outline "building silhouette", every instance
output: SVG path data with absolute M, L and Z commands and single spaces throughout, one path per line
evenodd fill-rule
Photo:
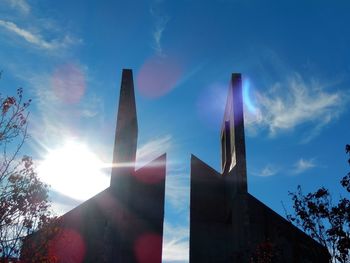
M 24 262 L 29 261 L 33 258 L 37 258 L 38 248 L 43 247 L 39 252 L 49 258 L 61 263 L 101 262 L 136 263 L 161 263 L 163 227 L 166 162 L 166 155 L 164 154 L 142 168 L 135 170 L 135 164 L 138 130 L 132 70 L 125 69 L 122 74 L 115 140 L 112 172 L 110 186 L 98 194 L 62 216 L 56 226 L 59 230 L 56 232 L 43 229 L 25 239 L 22 251 L 25 256 Z M 83 183 L 76 187 L 84 187 Z
M 218 172 L 192 154 L 191 161 L 190 214 L 190 263 L 249 262 L 281 262 L 285 263 L 300 262 L 328 262 L 329 255 L 326 249 L 317 242 L 248 193 L 247 180 L 245 142 L 241 74 L 232 74 L 221 131 L 221 147 L 222 171 Z
M 37 252 L 63 263 L 78 262 L 160 263 L 162 252 L 166 158 L 165 153 L 141 169 L 135 170 L 138 129 L 132 70 L 123 70 L 119 102 L 111 179 L 111 183 L 109 187 L 64 215 L 53 225 L 42 229 L 26 238 L 22 250 L 23 262 L 31 262 Z M 229 90 L 221 133 L 222 172 L 217 172 L 192 154 L 191 161 L 190 228 L 190 263 L 231 262 L 247 263 L 280 262 L 328 262 L 329 255 L 325 248 L 248 193 L 247 179 L 241 75 L 233 73 Z M 56 231 L 48 231 L 48 229 L 59 229 Z

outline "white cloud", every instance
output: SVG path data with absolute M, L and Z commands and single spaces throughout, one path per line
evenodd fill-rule
M 39 33 L 30 31 L 31 30 L 24 29 L 20 27 L 14 23 L 10 21 L 0 20 L 0 26 L 4 28 L 10 32 L 22 38 L 28 42 L 29 43 L 41 49 L 52 50 L 56 50 L 60 48 L 65 48 L 73 44 L 75 44 L 81 42 L 81 40 L 78 40 L 66 34 L 63 38 L 59 39 L 54 39 L 50 41 L 45 40 L 43 36 Z
M 248 125 L 255 130 L 260 126 L 267 127 L 272 136 L 284 131 L 289 131 L 300 125 L 309 123 L 313 124 L 313 128 L 309 131 L 307 136 L 305 136 L 304 141 L 310 140 L 315 136 L 319 134 L 323 127 L 339 116 L 344 109 L 345 102 L 349 97 L 339 91 L 326 91 L 318 81 L 312 81 L 307 84 L 299 74 L 294 74 L 284 83 L 276 83 L 265 93 L 258 93 L 257 96 L 258 109 L 254 119 L 249 119 Z
M 151 15 L 155 18 L 155 24 L 153 32 L 152 30 L 152 35 L 154 43 L 153 47 L 157 54 L 157 55 L 162 56 L 164 55 L 162 46 L 161 42 L 164 30 L 166 29 L 166 26 L 169 20 L 169 17 L 160 13 L 158 9 L 159 9 L 159 5 L 162 1 L 157 1 L 154 6 L 151 7 L 150 10 Z
M 28 4 L 26 0 L 6 0 L 6 1 L 11 7 L 12 8 L 19 10 L 22 14 L 27 14 L 29 13 L 31 9 L 29 4 Z
M 136 167 L 141 167 L 158 157 L 166 152 L 171 148 L 172 144 L 172 136 L 170 135 L 166 135 L 166 136 L 158 138 L 153 139 L 149 141 L 140 147 L 138 148 L 136 156 Z
M 50 189 L 49 193 L 49 197 L 52 202 L 51 205 L 51 209 L 54 214 L 58 216 L 60 216 L 64 214 L 77 206 L 83 202 L 81 201 L 65 195 L 54 190 Z
M 307 160 L 301 158 L 296 162 L 294 166 L 294 170 L 291 172 L 294 174 L 299 174 L 305 172 L 305 171 L 315 167 L 316 165 L 313 159 Z
M 269 164 L 267 165 L 259 171 L 257 172 L 253 172 L 252 171 L 253 175 L 264 177 L 268 177 L 276 175 L 278 173 L 279 169 L 273 165 Z
M 189 203 L 190 186 L 188 174 L 182 173 L 175 173 L 170 170 L 167 174 L 166 183 L 166 187 L 165 198 L 167 202 L 169 202 L 176 211 L 182 211 L 188 209 Z
M 83 117 L 88 118 L 92 118 L 96 117 L 100 115 L 103 115 L 104 111 L 104 103 L 102 99 L 98 96 L 95 94 L 91 94 L 90 96 L 86 96 L 82 102 L 80 108 L 80 115 Z
M 301 158 L 291 167 L 287 168 L 289 169 L 284 169 L 286 173 L 290 174 L 294 174 L 294 175 L 302 173 L 317 166 L 314 159 L 305 159 Z M 267 164 L 261 170 L 255 171 L 257 170 L 251 172 L 254 176 L 267 177 L 273 176 L 279 173 L 282 169 L 283 168 L 279 166 L 279 167 L 273 164 Z
M 185 262 L 189 262 L 189 228 L 185 226 L 178 226 L 172 225 L 166 222 L 165 221 L 164 228 L 163 253 L 163 262 L 178 262 L 176 263 Z
M 166 25 L 168 21 L 168 19 L 167 18 L 163 18 L 159 20 L 159 21 L 156 25 L 155 29 L 153 33 L 154 43 L 155 41 L 155 45 L 154 47 L 158 55 L 162 55 L 163 53 L 161 42 L 162 35 L 165 29 Z
M 177 167 L 178 163 L 168 159 L 166 163 L 167 168 L 167 172 L 165 198 L 166 202 L 170 204 L 176 211 L 182 211 L 188 208 L 189 198 L 189 172 L 185 171 L 185 167 Z M 172 149 L 174 143 L 173 142 L 172 136 L 168 134 L 168 135 L 150 140 L 144 144 L 137 150 L 136 164 L 136 169 L 142 167 L 161 155 L 165 153 L 169 153 Z
M 55 216 L 60 216 L 66 213 L 76 207 L 78 205 L 73 205 L 63 204 L 54 200 L 52 200 L 51 206 L 51 210 Z
M 12 70 L 17 78 L 26 82 L 31 94 L 30 96 L 33 100 L 32 105 L 35 109 L 30 115 L 29 131 L 31 135 L 33 146 L 38 153 L 46 150 L 48 145 L 52 146 L 59 145 L 64 139 L 76 136 L 76 130 L 80 130 L 80 118 L 89 118 L 89 126 L 85 126 L 85 130 L 81 134 L 88 134 L 90 127 L 103 125 L 104 121 L 103 117 L 104 107 L 102 100 L 97 93 L 84 91 L 79 94 L 76 102 L 72 103 L 68 102 L 64 99 L 66 95 L 70 97 L 75 93 L 71 85 L 62 98 L 62 92 L 56 90 L 53 84 L 53 76 L 56 71 L 40 70 L 36 71 L 20 68 L 16 65 Z M 86 85 L 95 84 L 87 67 L 80 64 L 75 64 L 80 70 L 83 76 L 90 76 L 86 81 Z M 59 68 L 66 65 L 64 64 L 58 67 Z M 66 77 L 62 73 L 62 78 Z

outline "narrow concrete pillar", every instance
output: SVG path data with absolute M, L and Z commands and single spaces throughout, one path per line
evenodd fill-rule
M 128 69 L 123 69 L 122 75 L 117 121 L 114 149 L 113 158 L 113 165 L 111 179 L 111 187 L 116 186 L 119 182 L 120 177 L 128 177 L 135 171 L 135 165 L 137 145 L 138 128 L 135 98 L 133 79 L 132 70 Z
M 233 73 L 232 76 L 227 99 L 222 128 L 221 137 L 222 159 L 222 174 L 225 176 L 232 176 L 229 181 L 232 181 L 235 192 L 247 192 L 246 156 L 245 145 L 244 122 L 243 108 L 242 87 L 242 81 L 241 74 L 237 73 Z

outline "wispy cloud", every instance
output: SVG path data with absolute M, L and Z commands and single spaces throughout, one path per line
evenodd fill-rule
M 88 98 L 84 100 L 81 104 L 82 104 L 80 108 L 82 109 L 80 111 L 82 116 L 86 118 L 92 118 L 98 116 L 98 114 L 103 114 L 104 112 L 104 103 L 101 98 L 94 94 Z
M 292 171 L 293 174 L 299 174 L 305 172 L 305 171 L 313 168 L 317 166 L 316 165 L 313 159 L 306 160 L 301 158 L 295 163 L 294 168 Z
M 166 135 L 164 136 L 159 138 L 155 138 L 147 142 L 140 147 L 138 148 L 137 152 L 136 163 L 136 167 L 141 167 L 166 152 L 171 148 L 172 144 L 172 136 L 170 135 Z
M 49 50 L 55 50 L 61 48 L 65 48 L 73 44 L 79 43 L 81 40 L 76 39 L 68 35 L 66 35 L 60 39 L 54 39 L 49 41 L 44 39 L 44 38 L 40 33 L 34 32 L 31 31 L 20 27 L 14 23 L 10 21 L 0 20 L 0 26 L 6 29 L 7 31 L 20 37 L 29 43 L 37 47 L 37 48 Z
M 54 201 L 60 203 L 60 204 L 69 206 L 74 207 L 80 204 L 81 202 L 81 201 L 66 195 L 51 189 L 50 194 L 50 198 Z
M 317 81 L 306 82 L 299 74 L 295 73 L 284 83 L 276 83 L 265 93 L 257 93 L 257 100 L 258 108 L 255 118 L 250 120 L 248 124 L 254 129 L 258 126 L 267 127 L 271 136 L 274 136 L 283 131 L 289 131 L 304 124 L 313 124 L 313 128 L 308 133 L 305 139 L 307 141 L 318 135 L 322 128 L 338 117 L 344 109 L 349 96 L 339 91 L 329 91 Z
M 188 173 L 182 172 L 177 173 L 169 169 L 168 174 L 167 172 L 166 187 L 166 199 L 176 211 L 183 211 L 187 209 L 189 204 L 189 202 L 190 186 Z
M 178 163 L 168 159 L 166 164 L 167 168 L 166 188 L 165 195 L 166 202 L 172 206 L 176 211 L 180 212 L 185 210 L 188 208 L 189 198 L 189 174 L 184 167 L 177 167 Z M 166 152 L 167 154 L 173 150 L 174 142 L 172 136 L 169 134 L 164 136 L 152 139 L 148 141 L 140 147 L 137 151 L 136 164 L 136 168 L 140 168 L 148 163 Z
M 283 170 L 281 166 L 277 166 L 273 164 L 269 164 L 265 165 L 262 169 L 253 171 L 251 173 L 256 176 L 264 177 L 268 177 L 273 176 L 280 173 L 281 171 L 285 171 L 283 172 L 284 174 L 295 175 L 300 174 L 304 172 L 313 168 L 317 167 L 316 163 L 314 158 L 310 159 L 306 159 L 300 158 L 299 160 L 292 165 L 288 165 L 283 168 Z
M 57 66 L 55 70 L 50 71 L 30 72 L 22 72 L 17 76 L 27 81 L 35 95 L 35 102 L 42 113 L 50 115 L 55 114 L 59 115 L 62 111 L 62 106 L 66 104 L 77 107 L 78 105 L 84 97 L 86 88 L 85 87 L 87 79 L 86 78 L 88 69 L 83 65 L 76 63 L 72 64 L 76 70 L 71 70 L 70 64 L 65 64 Z M 74 103 L 68 102 L 67 101 L 66 97 L 77 97 Z M 66 71 L 60 70 L 62 68 L 68 68 Z M 77 81 L 76 78 L 85 80 L 83 81 Z
M 261 171 L 255 172 L 253 170 L 252 174 L 256 176 L 264 177 L 268 177 L 276 175 L 279 171 L 279 169 L 275 166 L 271 164 L 267 164 L 267 165 L 260 170 Z
M 157 24 L 156 23 L 155 29 L 153 32 L 154 43 L 154 47 L 158 55 L 163 55 L 163 51 L 161 43 L 162 35 L 165 29 L 166 25 L 168 21 L 168 19 L 166 18 L 161 18 Z
M 172 225 L 166 222 L 165 221 L 164 228 L 163 253 L 163 262 L 168 262 L 166 263 L 174 262 L 178 263 L 183 262 L 188 262 L 189 258 L 189 228 L 183 225 L 179 226 Z
M 31 8 L 27 1 L 25 0 L 5 0 L 10 6 L 11 8 L 19 10 L 22 14 L 26 14 L 30 13 Z
M 78 127 L 82 118 L 89 118 L 90 125 L 102 125 L 104 109 L 104 105 L 99 95 L 93 92 L 87 92 L 87 90 L 79 85 L 75 86 L 71 85 L 65 89 L 66 85 L 55 86 L 53 78 L 57 70 L 44 70 L 36 71 L 24 69 L 16 65 L 11 69 L 15 74 L 15 76 L 25 82 L 30 91 L 34 109 L 31 113 L 30 118 L 29 132 L 30 132 L 34 149 L 37 153 L 46 152 L 48 144 L 52 147 L 58 145 L 67 138 L 75 137 L 81 128 Z M 82 76 L 90 76 L 86 79 L 86 85 L 93 85 L 90 83 L 95 83 L 87 67 L 76 62 L 75 66 L 80 70 Z M 66 78 L 74 78 L 74 74 L 62 74 L 61 79 L 64 83 Z M 77 94 L 75 103 L 67 102 L 66 97 L 72 98 Z M 74 82 L 68 80 L 67 83 L 70 84 Z M 86 127 L 85 132 L 87 132 L 88 127 Z M 57 68 L 63 67 L 59 65 Z M 80 91 L 75 91 L 76 88 Z
M 156 3 L 150 8 L 150 12 L 153 17 L 155 20 L 155 24 L 154 28 L 152 32 L 153 42 L 154 42 L 152 46 L 153 48 L 159 56 L 163 56 L 164 54 L 162 46 L 162 37 L 165 29 L 169 20 L 169 16 L 162 14 L 159 10 L 159 6 L 161 2 L 162 1 L 156 1 Z

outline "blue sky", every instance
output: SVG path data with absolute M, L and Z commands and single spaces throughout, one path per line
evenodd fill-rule
M 32 99 L 29 130 L 31 137 L 22 152 L 31 154 L 37 163 L 40 176 L 52 185 L 51 197 L 58 215 L 68 210 L 109 185 L 109 169 L 107 164 L 111 162 L 121 72 L 123 68 L 133 68 L 139 124 L 139 146 L 138 159 L 140 163 L 149 161 L 164 151 L 168 153 L 167 173 L 164 262 L 188 262 L 189 180 L 190 154 L 194 154 L 218 170 L 220 162 L 219 131 L 231 72 L 242 72 L 245 85 L 245 112 L 248 184 L 249 192 L 279 213 L 284 214 L 281 202 L 290 207 L 288 191 L 293 191 L 299 183 L 306 192 L 321 186 L 329 187 L 336 197 L 342 193 L 338 180 L 348 172 L 344 147 L 349 142 L 350 112 L 348 107 L 350 100 L 350 15 L 350 3 L 346 1 L 270 1 L 241 0 L 193 1 L 188 0 L 118 1 L 63 0 L 59 1 L 27 0 L 1 0 L 0 5 L 0 67 L 4 72 L 0 84 L 1 93 L 11 95 L 18 86 L 22 86 L 27 97 Z M 85 174 L 75 178 L 71 175 L 53 177 L 50 169 L 57 169 L 56 159 L 63 161 L 74 160 L 76 174 Z M 79 170 L 87 160 L 95 161 L 105 169 L 88 168 L 95 173 Z M 74 150 L 86 159 L 66 155 Z M 78 193 L 77 184 L 86 184 L 85 190 Z

